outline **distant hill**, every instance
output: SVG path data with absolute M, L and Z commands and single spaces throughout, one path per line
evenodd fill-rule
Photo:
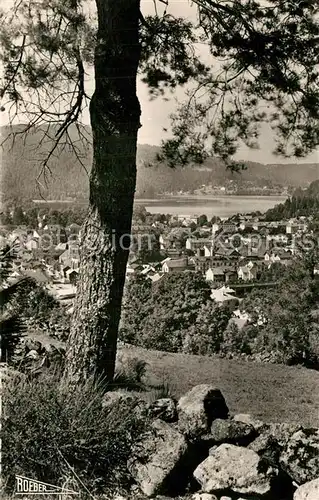
M 92 156 L 92 150 L 91 146 L 80 141 L 75 127 L 71 128 L 70 133 L 72 140 L 76 141 L 77 152 L 85 168 L 81 167 L 72 149 L 68 146 L 59 148 L 50 163 L 51 173 L 45 177 L 42 173 L 36 183 L 41 167 L 41 161 L 52 146 L 53 126 L 49 131 L 51 138 L 47 137 L 43 140 L 43 128 L 39 127 L 25 137 L 18 133 L 23 130 L 23 124 L 13 128 L 17 135 L 13 145 L 11 139 L 5 143 L 2 154 L 1 179 L 2 201 L 39 199 L 42 195 L 45 199 L 58 200 L 65 199 L 84 200 L 88 199 L 88 175 L 90 168 Z M 151 198 L 166 193 L 186 192 L 191 193 L 205 185 L 214 187 L 218 186 L 229 185 L 245 188 L 271 187 L 275 186 L 306 187 L 313 181 L 319 179 L 319 164 L 278 164 L 266 165 L 258 163 L 247 162 L 247 169 L 239 173 L 232 173 L 218 160 L 210 158 L 202 165 L 193 165 L 183 168 L 172 169 L 162 164 L 157 164 L 154 160 L 160 147 L 148 145 L 139 145 L 137 157 L 138 170 L 136 196 L 143 198 Z M 8 136 L 9 127 L 0 127 L 2 141 Z M 90 138 L 90 127 L 83 126 L 83 133 Z
M 277 205 L 273 208 L 268 210 L 265 215 L 266 220 L 277 220 L 286 219 L 303 216 L 312 216 L 318 220 L 319 218 L 319 180 L 316 180 L 309 185 L 305 190 L 299 187 L 295 190 L 292 196 L 283 203 Z

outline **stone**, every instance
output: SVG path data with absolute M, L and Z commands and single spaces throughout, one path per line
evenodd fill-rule
M 213 493 L 220 490 L 230 490 L 230 492 L 253 495 L 264 495 L 270 493 L 272 481 L 276 476 L 278 471 L 267 464 L 263 463 L 260 457 L 252 450 L 230 444 L 222 444 L 203 462 L 198 466 L 194 472 L 194 476 L 201 486 L 203 492 Z
M 261 431 L 265 426 L 266 424 L 260 420 L 256 419 L 252 415 L 248 414 L 236 414 L 233 418 L 234 421 L 237 421 L 252 425 L 257 432 Z
M 207 493 L 196 493 L 192 495 L 191 500 L 218 500 L 218 498 L 214 495 Z
M 313 480 L 319 478 L 319 430 L 315 429 L 304 429 L 293 434 L 289 440 L 287 445 L 280 456 L 280 464 L 281 466 L 297 484 L 302 484 Z
M 227 418 L 229 411 L 224 398 L 220 390 L 208 384 L 203 384 L 194 387 L 180 399 L 177 405 L 178 419 L 178 427 L 181 432 L 190 438 L 196 438 L 210 431 L 211 424 L 215 418 Z
M 280 446 L 277 440 L 273 435 L 267 434 L 261 434 L 252 442 L 247 447 L 252 450 L 258 454 L 262 459 L 266 461 L 270 464 L 274 466 L 279 466 L 280 450 Z
M 161 398 L 152 403 L 148 407 L 148 411 L 149 415 L 153 418 L 159 418 L 164 421 L 169 422 L 177 422 L 177 417 L 176 402 L 171 398 Z
M 300 425 L 292 423 L 271 423 L 266 425 L 264 433 L 275 437 L 281 447 L 285 447 L 292 435 L 302 429 Z
M 256 432 L 254 428 L 251 424 L 247 424 L 239 421 L 219 419 L 215 419 L 212 424 L 210 433 L 213 443 L 229 443 L 242 445 L 247 444 L 256 436 Z
M 146 405 L 144 401 L 140 399 L 135 395 L 123 390 L 124 391 L 111 391 L 107 392 L 103 398 L 102 403 L 102 407 L 106 409 L 111 408 L 115 406 L 119 406 L 126 410 L 130 409 L 135 412 L 136 415 L 146 415 Z
M 182 472 L 182 463 L 188 449 L 188 445 L 185 437 L 177 430 L 162 420 L 157 419 L 152 422 L 150 430 L 146 434 L 142 435 L 140 441 L 134 445 L 131 456 L 128 461 L 128 469 L 132 477 L 145 495 L 152 496 L 169 491 L 169 486 L 179 482 Z
M 28 358 L 33 360 L 37 360 L 39 359 L 39 355 L 38 351 L 37 351 L 33 349 L 34 350 L 30 350 L 26 356 Z
M 318 500 L 319 498 L 319 478 L 317 478 L 300 486 L 295 492 L 294 495 L 293 500 Z

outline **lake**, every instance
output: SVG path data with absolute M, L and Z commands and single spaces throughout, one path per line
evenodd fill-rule
M 136 199 L 134 203 L 144 205 L 147 211 L 151 213 L 160 213 L 176 215 L 185 215 L 185 216 L 205 214 L 209 218 L 214 216 L 223 217 L 228 217 L 237 213 L 247 213 L 257 211 L 264 212 L 278 204 L 284 202 L 287 197 L 283 196 L 256 196 L 251 195 L 243 196 L 218 196 L 210 196 L 179 196 L 156 199 Z
M 139 204 L 144 205 L 147 211 L 151 213 L 161 213 L 175 215 L 183 215 L 187 216 L 204 214 L 209 218 L 215 216 L 226 218 L 237 213 L 247 213 L 257 211 L 264 212 L 278 204 L 286 200 L 286 196 L 257 196 L 249 195 L 245 196 L 227 195 L 200 195 L 196 196 L 175 196 L 152 199 L 135 199 L 135 204 Z M 56 200 L 45 201 L 47 200 L 33 200 L 34 204 L 40 207 L 46 205 L 53 209 L 63 210 L 72 206 L 83 206 L 87 205 L 87 201 Z

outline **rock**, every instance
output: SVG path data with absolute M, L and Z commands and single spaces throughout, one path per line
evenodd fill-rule
M 292 435 L 302 429 L 301 425 L 290 423 L 272 423 L 266 424 L 265 431 L 264 429 L 265 434 L 272 435 L 278 442 L 281 447 L 285 447 Z
M 108 409 L 106 408 L 111 408 L 117 405 L 123 407 L 123 411 L 129 409 L 137 414 L 146 415 L 146 406 L 145 402 L 133 394 L 131 394 L 127 391 L 110 391 L 105 394 L 102 403 L 102 407 Z
M 265 423 L 260 420 L 254 418 L 252 415 L 248 414 L 236 414 L 233 418 L 234 421 L 237 421 L 245 423 L 253 426 L 256 431 L 258 432 L 265 428 Z
M 171 398 L 161 398 L 152 403 L 148 407 L 148 411 L 150 416 L 154 418 L 159 418 L 164 421 L 169 422 L 177 422 L 177 417 L 176 402 Z
M 293 499 L 296 500 L 318 500 L 319 498 L 319 478 L 313 480 L 302 485 L 295 491 Z
M 229 490 L 235 493 L 240 493 L 252 495 L 263 495 L 270 492 L 272 480 L 276 477 L 277 471 L 271 467 L 263 463 L 261 459 L 253 450 L 229 444 L 222 444 L 203 462 L 198 466 L 194 472 L 194 476 L 201 486 L 203 491 L 210 493 L 220 490 Z
M 168 424 L 158 419 L 152 422 L 150 431 L 146 434 L 142 436 L 140 442 L 135 445 L 132 451 L 132 455 L 128 462 L 128 469 L 132 476 L 139 486 L 141 490 L 145 495 L 150 496 L 157 494 L 166 493 L 174 482 L 178 483 L 182 474 L 182 463 L 187 451 L 188 447 L 185 437 L 179 432 Z
M 219 418 L 227 418 L 229 411 L 224 398 L 220 390 L 210 385 L 204 384 L 194 387 L 180 399 L 177 406 L 178 418 L 178 427 L 181 432 L 191 438 L 196 438 L 208 432 L 214 419 Z
M 306 430 L 301 430 L 292 435 L 286 447 L 280 455 L 280 465 L 297 484 L 302 484 L 315 479 L 319 478 L 319 430 L 313 429 L 304 429 Z
M 251 424 L 247 424 L 243 422 L 231 420 L 217 419 L 213 421 L 210 434 L 213 442 L 218 443 L 230 443 L 242 445 L 247 444 L 256 436 L 256 432 L 254 428 Z
M 207 493 L 195 493 L 191 498 L 191 500 L 218 500 L 218 498 L 214 495 Z
M 280 452 L 280 448 L 279 444 L 277 440 L 273 435 L 267 434 L 261 434 L 252 442 L 247 447 L 252 450 L 260 456 L 263 460 L 267 461 L 270 465 L 277 466 L 279 465 Z
M 39 358 L 39 354 L 36 350 L 32 349 L 34 350 L 30 350 L 26 356 L 28 358 L 34 360 L 38 360 Z

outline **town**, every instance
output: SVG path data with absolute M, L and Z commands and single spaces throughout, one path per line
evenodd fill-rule
M 214 217 L 209 221 L 206 215 L 195 216 L 183 215 L 174 216 L 161 214 L 149 214 L 143 206 L 137 206 L 134 212 L 129 257 L 126 272 L 127 281 L 133 276 L 140 275 L 154 283 L 158 281 L 167 273 L 174 273 L 188 270 L 201 273 L 212 286 L 213 298 L 218 302 L 233 301 L 236 290 L 239 297 L 247 290 L 263 285 L 271 285 L 275 282 L 281 266 L 289 266 L 309 244 L 314 246 L 314 233 L 311 228 L 312 216 L 302 216 L 283 220 L 269 221 L 264 214 L 237 214 L 227 219 Z M 1 230 L 2 246 L 7 243 L 16 248 L 11 279 L 27 276 L 31 277 L 62 303 L 69 304 L 75 296 L 80 262 L 80 224 L 70 221 L 70 216 L 65 226 L 53 223 L 49 208 L 45 214 L 39 212 L 33 222 L 26 224 L 27 216 L 23 219 L 24 224 L 16 225 L 3 225 Z M 314 272 L 319 272 L 316 265 Z

